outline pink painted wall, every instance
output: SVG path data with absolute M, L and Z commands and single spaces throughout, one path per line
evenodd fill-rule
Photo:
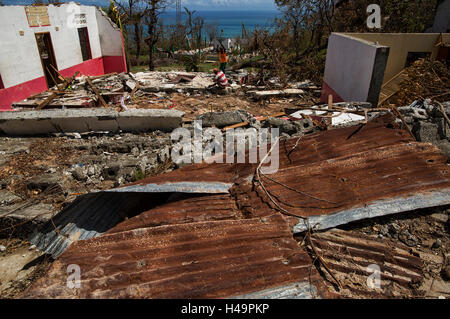
M 113 72 L 117 72 L 120 73 L 125 71 L 125 68 L 122 56 L 108 56 L 106 57 L 102 57 L 89 60 L 77 65 L 59 71 L 64 77 L 70 77 L 77 71 L 79 71 L 81 75 L 95 76 Z M 10 110 L 12 103 L 20 101 L 30 96 L 48 90 L 47 85 L 44 77 L 40 77 L 29 81 L 25 82 L 15 86 L 4 89 L 0 89 L 0 110 Z

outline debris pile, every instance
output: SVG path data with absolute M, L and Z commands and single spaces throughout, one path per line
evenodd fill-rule
M 432 143 L 439 147 L 442 152 L 450 159 L 450 102 L 445 102 L 441 103 L 436 101 L 431 101 L 429 98 L 424 100 L 417 100 L 407 106 L 399 107 L 398 110 L 403 114 L 405 121 L 411 128 L 412 132 L 418 141 Z
M 416 100 L 428 98 L 442 102 L 447 101 L 450 97 L 450 68 L 440 61 L 431 61 L 429 60 L 421 59 L 414 62 L 410 67 L 406 68 L 407 76 L 400 85 L 400 90 L 393 96 L 389 99 L 389 103 L 397 105 L 408 105 Z

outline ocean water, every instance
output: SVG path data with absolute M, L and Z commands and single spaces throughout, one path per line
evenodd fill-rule
M 238 11 L 217 10 L 213 11 L 196 11 L 192 18 L 201 17 L 205 20 L 205 25 L 210 24 L 217 24 L 218 28 L 219 36 L 226 38 L 233 38 L 241 35 L 242 31 L 242 23 L 244 23 L 247 32 L 251 32 L 257 27 L 265 27 L 269 28 L 273 24 L 274 19 L 281 16 L 280 12 L 276 11 L 260 11 L 256 10 L 252 11 Z M 176 12 L 168 12 L 161 15 L 164 25 L 176 24 Z M 183 13 L 182 18 L 183 23 L 185 23 L 188 14 Z
M 243 22 L 248 32 L 252 31 L 257 27 L 270 27 L 276 17 L 281 17 L 281 13 L 275 10 L 271 11 L 267 10 L 265 11 L 256 9 L 254 10 L 248 10 L 248 4 L 246 4 L 244 8 L 246 10 L 200 10 L 196 11 L 192 18 L 201 17 L 205 19 L 205 25 L 213 23 L 218 24 L 219 36 L 226 38 L 231 37 L 241 36 L 241 27 Z M 175 11 L 169 11 L 162 14 L 161 17 L 165 25 L 176 24 L 176 15 Z M 94 5 L 104 7 L 109 7 L 109 0 L 78 0 L 77 2 L 86 5 Z M 3 0 L 3 4 L 8 5 L 27 5 L 32 4 L 35 0 Z M 183 9 L 182 14 L 182 19 L 183 23 L 187 20 L 187 15 Z M 206 32 L 203 37 L 207 37 Z M 68 2 L 71 0 L 65 0 Z

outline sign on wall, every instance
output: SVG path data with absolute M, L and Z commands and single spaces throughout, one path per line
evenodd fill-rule
M 26 6 L 25 9 L 29 25 L 31 27 L 50 26 L 50 22 L 48 13 L 47 8 L 47 6 Z

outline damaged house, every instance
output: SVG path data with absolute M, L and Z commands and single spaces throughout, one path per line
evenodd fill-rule
M 10 109 L 12 103 L 49 89 L 61 81 L 60 76 L 71 76 L 77 71 L 84 75 L 96 76 L 113 72 L 126 72 L 122 34 L 121 30 L 113 23 L 101 9 L 93 6 L 86 6 L 73 3 L 56 5 L 8 6 L 0 6 L 0 81 L 0 109 Z
M 406 77 L 404 69 L 420 58 L 428 58 L 442 60 L 448 59 L 448 45 L 450 41 L 450 34 L 428 33 L 419 34 L 389 33 L 333 33 L 329 38 L 321 101 L 326 102 L 329 94 L 333 95 L 333 100 L 337 102 L 350 101 L 370 102 L 374 105 L 381 104 L 398 91 L 400 82 Z

